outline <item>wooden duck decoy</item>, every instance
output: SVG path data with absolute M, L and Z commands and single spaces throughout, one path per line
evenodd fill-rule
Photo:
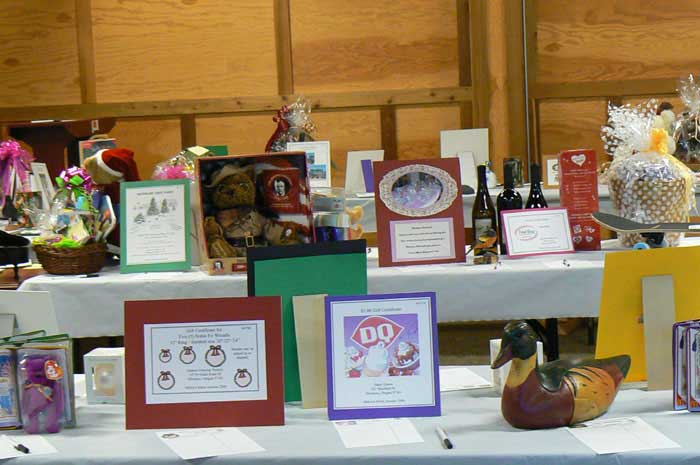
M 490 368 L 496 369 L 512 360 L 512 365 L 509 371 L 503 393 L 501 405 L 502 413 L 507 422 L 516 428 L 531 429 L 550 428 L 571 425 L 593 419 L 603 414 L 608 410 L 629 370 L 631 359 L 627 354 L 603 359 L 590 359 L 577 362 L 559 360 L 537 366 L 536 346 L 537 336 L 532 328 L 524 321 L 512 321 L 505 326 L 500 352 Z

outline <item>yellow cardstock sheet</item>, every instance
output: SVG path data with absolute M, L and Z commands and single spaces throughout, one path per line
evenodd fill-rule
M 647 371 L 643 317 L 643 302 L 642 279 L 649 276 L 669 275 L 673 276 L 675 300 L 675 321 L 683 321 L 700 317 L 700 296 L 698 278 L 700 271 L 700 247 L 679 247 L 644 250 L 633 250 L 606 254 L 596 352 L 596 359 L 621 354 L 630 354 L 632 362 L 627 381 L 642 381 L 647 379 Z M 671 354 L 672 346 L 662 348 Z M 668 311 L 672 312 L 673 303 L 669 302 Z
M 325 302 L 326 295 L 309 295 L 292 297 L 300 375 L 302 402 L 303 408 L 327 408 L 327 376 L 326 353 Z

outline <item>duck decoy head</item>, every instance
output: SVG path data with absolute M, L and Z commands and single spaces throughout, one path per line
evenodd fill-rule
M 505 326 L 503 335 L 501 341 L 501 347 L 498 355 L 492 364 L 490 368 L 495 369 L 500 367 L 514 358 L 525 360 L 529 358 L 536 353 L 536 344 L 538 337 L 534 330 L 524 321 L 512 321 Z

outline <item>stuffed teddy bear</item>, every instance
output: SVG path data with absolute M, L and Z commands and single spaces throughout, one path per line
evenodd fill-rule
M 37 433 L 42 432 L 41 417 L 44 417 L 43 430 L 49 433 L 58 433 L 61 429 L 61 422 L 65 405 L 63 387 L 60 380 L 49 380 L 46 373 L 47 362 L 51 361 L 53 357 L 46 355 L 30 355 L 25 361 L 26 380 L 21 393 L 21 406 L 23 414 L 27 419 L 24 423 L 24 430 L 28 433 Z
M 210 258 L 237 257 L 245 256 L 246 247 L 264 244 L 263 232 L 268 220 L 256 207 L 256 186 L 253 179 L 254 175 L 252 167 L 242 168 L 232 165 L 226 165 L 212 174 L 210 185 L 205 186 L 209 191 L 209 197 L 215 210 L 214 214 L 205 218 L 204 226 Z

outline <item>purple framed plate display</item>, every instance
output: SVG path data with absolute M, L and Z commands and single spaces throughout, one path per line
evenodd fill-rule
M 328 389 L 328 412 L 330 420 L 435 416 L 441 416 L 436 305 L 436 294 L 432 292 L 371 295 L 340 297 L 326 296 L 326 334 Z

